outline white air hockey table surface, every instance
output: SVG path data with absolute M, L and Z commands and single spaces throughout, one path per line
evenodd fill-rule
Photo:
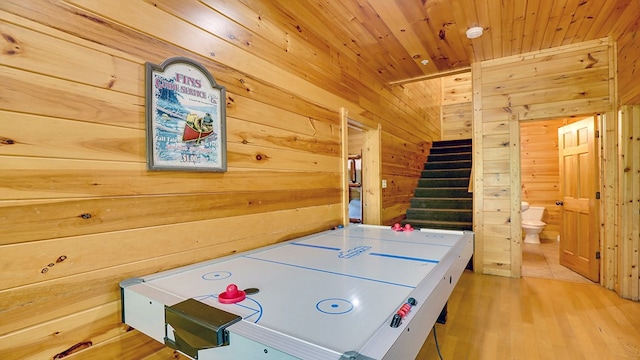
M 330 230 L 248 252 L 143 277 L 125 280 L 121 284 L 123 303 L 123 321 L 138 330 L 194 358 L 205 359 L 385 359 L 414 358 L 436 320 L 473 252 L 473 232 L 464 231 L 431 230 L 395 231 L 386 226 L 352 225 L 345 228 Z M 168 320 L 167 309 L 188 299 L 207 306 L 187 311 L 188 321 L 177 324 Z M 247 289 L 246 298 L 238 303 L 224 304 L 218 298 L 230 284 L 235 284 L 240 290 Z M 394 316 L 409 299 L 417 301 L 394 327 L 390 325 Z M 212 334 L 201 330 L 214 323 L 214 336 L 225 336 L 219 342 L 207 340 Z M 223 310 L 223 320 L 209 313 L 209 308 Z M 176 335 L 187 345 L 186 349 L 175 341 Z

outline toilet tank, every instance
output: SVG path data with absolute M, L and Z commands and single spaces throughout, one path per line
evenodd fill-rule
M 521 215 L 521 219 L 524 221 L 531 220 L 537 221 L 541 221 L 545 208 L 546 207 L 542 207 L 530 206 L 527 210 L 523 211 Z

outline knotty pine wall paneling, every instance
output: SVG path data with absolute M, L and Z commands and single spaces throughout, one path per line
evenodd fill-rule
M 448 76 L 442 79 L 442 91 L 443 95 L 442 106 L 442 140 L 472 139 L 473 106 L 472 99 L 472 81 L 471 72 Z
M 619 105 L 640 105 L 640 86 L 638 86 L 638 69 L 640 69 L 640 28 L 640 20 L 636 16 L 640 11 L 640 2 L 636 1 L 630 1 L 625 11 L 616 22 L 616 26 L 612 31 L 612 36 L 615 40 L 617 45 L 617 65 L 618 93 Z
M 618 222 L 618 181 L 619 161 L 618 150 L 619 144 L 618 133 L 620 116 L 619 111 L 614 113 L 607 113 L 600 116 L 600 121 L 598 125 L 601 136 L 599 155 L 601 160 L 600 169 L 601 194 L 600 213 L 600 239 L 605 241 L 602 244 L 603 259 L 601 269 L 601 285 L 620 293 L 618 274 Z
M 428 82 L 413 89 L 386 86 L 375 77 L 376 72 L 360 68 L 356 54 L 334 41 L 319 17 L 292 4 L 288 9 L 275 2 L 234 2 L 206 0 L 112 1 L 86 0 L 9 0 L 0 2 L 0 82 L 0 220 L 4 224 L 0 240 L 0 359 L 49 359 L 73 353 L 83 358 L 106 359 L 174 358 L 175 353 L 121 324 L 119 281 L 262 246 L 333 227 L 342 221 L 342 133 L 340 112 L 343 107 L 360 120 L 382 128 L 382 171 L 394 186 L 383 190 L 384 203 L 381 218 L 385 221 L 398 218 L 404 211 L 406 194 L 412 191 L 429 144 L 440 137 L 440 114 L 439 81 Z M 144 102 L 144 63 L 159 63 L 173 56 L 185 56 L 202 63 L 227 90 L 228 172 L 210 173 L 146 170 Z
M 382 200 L 381 223 L 386 224 L 393 224 L 402 220 L 406 217 L 406 211 L 410 206 L 410 200 L 416 187 L 433 141 L 441 139 L 440 117 L 442 97 L 441 90 L 441 79 L 437 78 L 432 80 L 416 82 L 393 87 L 414 99 L 418 99 L 419 103 L 413 104 L 416 109 L 418 116 L 424 119 L 420 125 L 429 135 L 432 141 L 416 143 L 408 141 L 403 137 L 383 130 L 381 140 L 383 149 L 389 149 L 382 152 L 382 170 L 381 179 L 387 180 L 387 188 L 382 190 Z
M 612 112 L 615 106 L 614 79 L 609 74 L 613 63 L 608 38 L 585 43 L 483 62 L 474 66 L 474 229 L 476 233 L 476 254 L 474 258 L 480 271 L 489 274 L 520 277 L 522 256 L 521 249 L 520 207 L 521 189 L 520 179 L 515 181 L 514 176 L 522 175 L 519 171 L 521 165 L 520 156 L 521 148 L 519 127 L 522 120 L 563 118 L 588 114 Z
M 447 140 L 470 139 L 472 136 L 472 129 L 473 107 L 472 102 L 463 102 L 465 103 L 451 104 L 442 106 L 442 127 L 443 131 L 442 136 L 442 140 Z
M 419 173 L 424 169 L 424 165 L 431 146 L 430 143 L 423 146 L 418 146 L 409 143 L 395 136 L 384 133 L 381 140 L 384 148 L 392 148 L 396 150 L 382 153 L 383 169 L 382 179 L 386 179 L 387 187 L 383 193 L 382 202 L 383 216 L 382 223 L 387 224 L 393 224 L 402 220 L 406 217 L 406 209 L 410 207 L 410 200 L 418 183 L 419 177 L 415 177 L 414 174 Z
M 620 120 L 619 177 L 619 183 L 617 187 L 619 194 L 619 204 L 618 221 L 619 225 L 618 250 L 619 258 L 618 267 L 619 291 L 622 296 L 636 301 L 640 299 L 640 257 L 639 253 L 640 245 L 640 106 L 623 106 L 620 113 Z

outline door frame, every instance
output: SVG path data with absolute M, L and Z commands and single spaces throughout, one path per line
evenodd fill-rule
M 342 151 L 342 223 L 345 227 L 350 223 L 348 214 L 349 196 L 348 171 L 349 152 L 348 145 L 348 131 L 349 127 L 358 129 L 364 133 L 364 142 L 362 152 L 361 169 L 362 185 L 361 189 L 362 213 L 362 224 L 380 225 L 381 221 L 382 196 L 381 181 L 381 127 L 379 123 L 374 126 L 373 124 L 368 125 L 364 121 L 360 121 L 349 116 L 347 109 L 341 108 Z

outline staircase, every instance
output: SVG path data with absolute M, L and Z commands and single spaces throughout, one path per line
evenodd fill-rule
M 403 225 L 409 223 L 415 228 L 425 228 L 459 230 L 472 230 L 472 193 L 468 192 L 471 170 L 472 158 L 471 139 L 434 142 L 417 187 L 414 192 L 414 196 L 410 202 L 410 207 L 406 213 L 406 218 L 402 221 Z
M 472 230 L 472 193 L 468 191 L 471 172 L 472 158 L 472 146 L 471 139 L 434 142 L 426 162 L 409 208 L 406 213 L 406 218 L 402 222 L 403 226 L 408 223 L 415 228 L 448 229 L 453 230 Z M 448 304 L 447 302 L 438 317 L 437 322 L 442 324 L 446 323 L 448 311 Z M 473 269 L 473 260 L 470 260 L 466 269 Z

